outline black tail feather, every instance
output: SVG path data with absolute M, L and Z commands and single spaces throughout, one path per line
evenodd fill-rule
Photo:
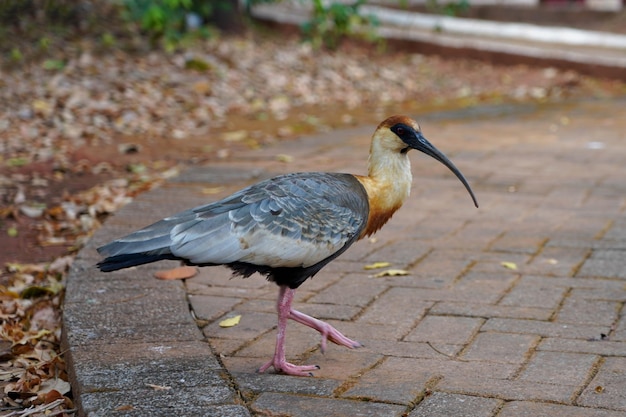
M 126 254 L 113 256 L 105 258 L 105 259 L 97 264 L 97 267 L 103 272 L 109 272 L 134 266 L 150 263 L 161 260 L 173 260 L 180 259 L 171 254 L 145 254 L 140 253 L 136 254 Z

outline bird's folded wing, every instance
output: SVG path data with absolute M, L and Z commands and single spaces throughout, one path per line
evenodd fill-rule
M 225 264 L 235 262 L 242 262 L 273 267 L 308 267 L 330 256 L 358 237 L 368 217 L 367 198 L 358 181 L 348 174 L 300 173 L 279 176 L 244 189 L 223 200 L 189 210 L 167 218 L 101 248 L 101 253 L 109 256 L 131 253 L 161 253 L 165 251 L 195 264 Z

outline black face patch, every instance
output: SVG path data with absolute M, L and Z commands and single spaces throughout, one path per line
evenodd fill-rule
M 411 147 L 411 143 L 415 141 L 416 135 L 415 130 L 411 127 L 407 125 L 402 123 L 397 123 L 389 129 L 396 134 L 401 140 L 410 146 L 402 149 L 401 153 L 406 153 L 409 149 Z

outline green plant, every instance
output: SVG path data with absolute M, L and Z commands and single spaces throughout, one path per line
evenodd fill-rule
M 467 12 L 470 6 L 469 4 L 469 0 L 459 0 L 448 2 L 444 4 L 440 4 L 439 0 L 428 0 L 426 4 L 427 9 L 435 13 L 448 15 L 449 16 L 457 16 L 466 12 Z
M 106 32 L 101 35 L 100 40 L 103 46 L 107 47 L 108 48 L 115 46 L 116 42 L 116 39 L 114 35 L 108 32 Z
M 22 61 L 23 57 L 23 55 L 20 49 L 16 47 L 15 47 L 11 49 L 10 53 L 10 57 L 13 62 L 18 62 Z
M 321 46 L 322 44 L 331 49 L 337 48 L 342 39 L 346 37 L 360 35 L 372 35 L 363 29 L 379 24 L 374 16 L 365 16 L 361 14 L 359 8 L 364 4 L 366 0 L 357 0 L 352 4 L 346 4 L 337 2 L 333 2 L 325 7 L 323 0 L 312 0 L 313 4 L 313 14 L 311 20 L 302 25 L 302 30 L 305 36 L 317 47 Z
M 50 47 L 51 40 L 49 37 L 45 36 L 44 36 L 40 38 L 38 42 L 38 46 L 41 51 L 48 51 Z
M 229 6 L 231 2 L 224 0 L 205 1 L 201 0 L 123 0 L 124 11 L 123 15 L 125 19 L 137 23 L 143 31 L 149 35 L 152 41 L 157 42 L 162 40 L 166 49 L 170 50 L 176 47 L 185 36 L 193 29 L 201 36 L 208 36 L 208 30 L 203 27 L 188 27 L 188 21 L 191 15 L 199 19 L 199 23 L 203 23 L 209 20 L 215 11 Z

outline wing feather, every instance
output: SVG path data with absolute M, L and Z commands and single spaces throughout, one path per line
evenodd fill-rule
M 191 209 L 165 219 L 111 243 L 99 249 L 101 253 L 110 256 L 153 253 L 166 253 L 195 264 L 224 264 L 240 262 L 277 268 L 286 267 L 309 267 L 331 256 L 356 240 L 365 225 L 368 215 L 368 205 L 366 196 L 359 183 L 350 174 L 310 173 L 298 173 L 275 177 L 242 190 L 223 200 Z

